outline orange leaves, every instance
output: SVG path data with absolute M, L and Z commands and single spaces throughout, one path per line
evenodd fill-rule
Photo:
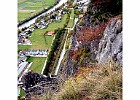
M 94 38 L 101 36 L 102 36 L 103 33 L 105 29 L 106 25 L 105 23 L 103 23 L 99 24 L 99 25 L 95 27 L 91 27 L 85 28 L 77 33 L 78 35 L 77 34 L 77 39 L 79 42 L 80 40 L 82 44 L 89 44 L 93 39 L 94 41 Z

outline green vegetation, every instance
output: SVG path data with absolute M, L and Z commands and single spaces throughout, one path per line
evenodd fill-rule
M 18 22 L 20 22 L 28 18 L 30 18 L 28 17 L 32 15 L 32 13 L 20 12 L 18 12 Z
M 44 36 L 45 31 L 46 33 L 46 29 L 36 29 L 32 34 L 31 39 L 30 39 L 32 44 L 32 48 L 30 49 L 49 49 L 51 45 L 53 37 L 54 36 L 45 36 L 47 35 Z
M 58 50 L 59 52 L 61 42 L 63 39 L 64 34 L 66 34 L 65 31 L 65 29 L 59 29 L 55 31 L 56 35 L 54 41 L 52 45 L 51 50 L 49 53 L 48 58 L 47 56 L 47 61 L 45 69 L 43 73 L 46 75 L 49 73 L 51 73 L 53 70 L 53 68 L 57 55 L 59 55 L 61 54 L 58 54 Z
M 30 66 L 29 70 L 32 70 L 37 73 L 41 73 L 42 69 L 44 65 L 44 63 L 46 59 L 46 57 L 31 57 L 26 61 L 31 62 L 33 62 L 31 68 Z
M 67 35 L 68 32 L 66 30 L 65 33 L 62 34 L 64 34 L 62 39 L 61 42 L 57 55 L 55 59 L 55 62 L 53 66 L 52 74 L 56 73 L 55 72 L 55 70 L 57 66 L 61 53 L 66 39 Z
M 21 87 L 20 92 L 20 94 L 18 98 L 18 100 L 20 100 L 25 97 L 25 92 Z
M 21 88 L 20 92 L 20 96 L 23 97 L 25 96 L 25 91 Z
M 75 17 L 79 17 L 79 15 L 83 13 L 83 10 L 80 10 L 80 11 L 77 9 L 74 10 Z
M 70 20 L 67 26 L 67 27 L 72 28 L 74 23 L 74 9 L 71 10 Z
M 18 22 L 20 22 L 33 16 L 42 11 L 42 10 L 47 8 L 53 5 L 56 1 L 57 0 L 18 0 Z
M 22 50 L 35 49 L 44 49 L 49 50 L 51 46 L 53 38 L 53 36 L 51 36 L 43 35 L 48 31 L 54 31 L 59 28 L 63 28 L 66 23 L 66 21 L 68 18 L 68 14 L 64 14 L 66 15 L 62 16 L 62 20 L 59 22 L 55 21 L 48 25 L 49 26 L 44 29 L 37 29 L 32 32 L 32 36 L 29 38 L 31 41 L 32 45 L 28 46 L 30 45 L 18 45 L 18 52 Z M 41 73 L 42 69 L 42 67 L 44 64 L 46 58 L 40 58 L 32 57 L 28 59 L 29 62 L 33 62 L 33 63 L 30 68 L 32 70 L 36 72 Z
M 91 67 L 81 68 L 79 69 L 76 75 L 76 77 L 72 77 L 67 81 L 65 83 L 62 87 L 59 93 L 55 96 L 53 96 L 52 100 L 122 100 L 122 68 L 116 64 L 112 62 L 107 62 L 109 63 L 103 64 L 98 65 L 98 69 L 96 66 Z
M 29 45 L 18 45 L 18 52 L 22 50 L 27 50 L 31 48 L 33 46 Z
M 51 73 L 53 71 L 54 67 L 56 67 L 58 60 L 59 57 L 62 49 L 61 42 L 63 44 L 64 41 L 66 36 L 65 28 L 67 23 L 68 23 L 70 15 L 69 17 L 69 15 L 65 15 L 63 19 L 64 20 L 65 18 L 65 23 L 62 24 L 64 24 L 63 27 L 60 28 L 60 25 L 59 28 L 60 29 L 55 30 L 56 36 L 55 34 L 55 39 L 54 40 L 49 54 L 47 58 L 47 61 L 45 69 L 43 73 L 46 75 L 49 73 Z M 68 17 L 65 17 L 66 16 Z
M 66 14 L 62 17 L 62 21 L 58 22 L 55 21 L 48 25 L 48 27 L 44 29 L 37 29 L 32 32 L 32 36 L 29 38 L 31 41 L 32 45 L 31 46 L 21 45 L 18 46 L 18 51 L 22 50 L 35 49 L 49 49 L 51 45 L 53 37 L 54 36 L 47 36 L 45 35 L 44 37 L 44 33 L 46 33 L 46 31 L 53 31 L 53 33 L 56 29 L 64 27 L 65 23 L 66 25 L 66 21 L 68 17 L 68 15 Z
M 61 28 L 63 28 L 66 23 L 66 22 L 68 18 L 68 14 L 65 14 L 62 18 L 61 22 L 57 21 L 55 21 L 48 25 L 50 26 L 47 27 L 47 31 L 53 31 L 53 33 L 56 29 Z

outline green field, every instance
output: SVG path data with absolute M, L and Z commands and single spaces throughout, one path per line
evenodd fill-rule
M 42 10 L 47 8 L 53 5 L 56 1 L 57 0 L 18 0 L 18 22 L 20 22 L 24 20 L 29 18 L 29 17 L 33 16 L 38 13 L 42 11 Z
M 74 24 L 74 9 L 71 10 L 70 20 L 67 26 L 68 28 L 72 28 Z
M 33 13 L 20 12 L 18 12 L 18 22 L 22 21 L 29 18 L 29 17 L 33 15 Z
M 34 72 L 41 73 L 42 69 L 44 65 L 44 63 L 46 59 L 46 57 L 31 57 L 26 61 L 30 62 L 33 62 L 31 68 L 30 66 L 29 70 L 33 70 Z
M 29 38 L 31 41 L 32 45 L 28 46 L 29 45 L 18 45 L 18 51 L 22 50 L 35 49 L 44 49 L 48 50 L 47 49 L 49 50 L 51 46 L 53 38 L 53 36 L 45 36 L 44 38 L 44 33 L 47 31 L 55 31 L 55 29 L 62 28 L 63 28 L 63 27 L 66 22 L 66 20 L 68 16 L 66 13 L 62 18 L 63 19 L 59 22 L 57 22 L 55 21 L 48 25 L 49 26 L 44 29 L 37 29 L 32 32 L 32 36 Z M 33 63 L 31 67 L 29 68 L 36 72 L 41 73 L 42 67 L 44 64 L 45 58 L 42 58 L 32 57 L 28 60 L 30 61 L 34 62 Z

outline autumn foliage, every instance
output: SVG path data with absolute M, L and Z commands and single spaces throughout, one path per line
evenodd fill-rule
M 99 25 L 95 27 L 91 27 L 85 28 L 77 33 L 77 40 L 81 42 L 80 43 L 84 45 L 88 45 L 90 43 L 92 43 L 90 42 L 94 40 L 94 38 L 99 37 L 101 37 L 102 36 L 105 29 L 106 25 L 105 23 L 103 23 L 99 24 Z

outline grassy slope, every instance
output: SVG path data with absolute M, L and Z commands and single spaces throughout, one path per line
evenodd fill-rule
M 54 98 L 50 100 L 122 100 L 122 68 L 119 66 L 111 62 L 112 63 L 103 64 L 99 65 L 98 68 L 94 66 L 92 67 L 84 67 L 79 69 L 78 72 L 75 77 L 72 77 L 66 81 L 64 85 L 62 87 L 59 93 L 55 96 L 52 97 Z
M 45 36 L 46 37 L 46 43 L 44 38 L 43 34 L 44 35 L 45 32 L 48 31 L 54 31 L 55 29 L 62 28 L 66 22 L 67 16 L 68 18 L 67 14 L 62 17 L 62 21 L 61 22 L 57 22 L 55 21 L 50 24 L 49 25 L 47 28 L 43 29 L 36 29 L 35 32 L 34 30 L 30 39 L 32 43 L 32 44 L 31 46 L 19 45 L 18 47 L 18 51 L 22 50 L 35 49 L 49 49 L 51 45 L 53 37 L 54 36 Z M 41 73 L 42 68 L 44 64 L 45 58 L 40 58 L 32 57 L 27 61 L 32 62 L 33 62 L 32 67 L 31 65 L 30 69 L 36 72 Z

